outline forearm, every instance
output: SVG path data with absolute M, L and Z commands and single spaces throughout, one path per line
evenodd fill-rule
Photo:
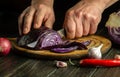
M 40 3 L 48 5 L 53 7 L 54 1 L 55 0 L 32 0 L 31 3 L 31 4 L 35 5 L 33 4 L 42 4 Z
M 99 1 L 103 1 L 101 2 L 105 5 L 103 6 L 106 10 L 106 8 L 110 7 L 110 6 L 120 0 L 101 0 Z
M 102 11 L 103 11 L 107 8 L 109 7 L 116 2 L 120 0 L 81 0 L 84 1 L 87 3 L 91 3 L 91 4 L 96 6 L 97 7 Z

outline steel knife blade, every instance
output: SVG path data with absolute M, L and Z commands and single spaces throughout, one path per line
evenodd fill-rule
M 61 38 L 65 37 L 65 30 L 63 28 L 57 31 L 61 37 Z

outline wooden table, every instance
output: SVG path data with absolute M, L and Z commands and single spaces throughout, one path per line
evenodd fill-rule
M 9 55 L 0 57 L 0 77 L 120 77 L 120 67 L 108 67 L 110 68 L 104 67 L 83 67 L 76 65 L 71 65 L 68 59 L 64 61 L 68 63 L 68 67 L 64 68 L 57 68 L 55 65 L 55 60 L 51 60 L 39 59 L 29 57 L 22 55 L 16 54 L 14 49 L 12 49 L 10 54 Z M 6 23 L 1 20 L 3 20 L 1 17 L 0 20 L 0 25 L 1 25 L 4 27 L 0 29 L 4 31 L 1 31 L 0 36 L 13 37 L 17 36 L 17 30 L 13 30 L 18 28 L 15 26 L 13 27 L 12 25 L 16 25 L 17 21 L 15 19 L 15 21 L 11 23 L 12 20 L 9 18 L 8 17 L 8 21 L 4 19 L 6 21 Z M 103 56 L 104 59 L 113 59 L 115 55 L 116 54 L 120 54 L 120 48 L 113 44 L 110 50 L 105 54 Z M 103 21 L 103 23 L 99 25 L 103 27 L 101 28 L 99 28 L 96 34 L 99 35 L 101 35 L 105 37 L 108 37 L 107 30 L 104 26 L 105 23 Z M 80 61 L 80 59 L 76 59 L 78 60 L 72 60 L 72 62 L 76 63 Z M 11 27 L 11 29 L 7 30 L 4 29 L 8 27 L 9 28 Z M 2 16 L 2 13 L 0 13 L 0 16 Z M 5 27 L 6 25 L 7 27 Z

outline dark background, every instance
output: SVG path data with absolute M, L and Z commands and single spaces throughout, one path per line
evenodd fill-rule
M 18 21 L 17 23 L 18 17 L 23 10 L 28 6 L 29 6 L 31 1 L 29 0 L 3 0 L 3 1 L 1 0 L 0 3 L 0 36 L 3 37 L 1 36 L 11 37 L 15 37 L 19 35 L 18 32 Z M 78 1 L 80 0 L 55 0 L 54 8 L 56 17 L 56 21 L 54 25 L 54 29 L 57 30 L 61 28 L 63 23 L 65 13 L 68 8 L 72 6 Z M 105 22 L 106 22 L 108 18 L 110 13 L 117 11 L 120 9 L 120 1 L 119 1 L 113 5 L 105 10 L 103 13 L 103 16 L 101 21 L 99 25 L 102 25 L 99 27 L 104 26 L 105 26 Z

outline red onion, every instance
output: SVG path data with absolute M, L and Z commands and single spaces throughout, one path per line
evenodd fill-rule
M 9 54 L 9 53 L 11 49 L 11 42 L 6 38 L 0 37 L 0 55 L 5 55 Z

